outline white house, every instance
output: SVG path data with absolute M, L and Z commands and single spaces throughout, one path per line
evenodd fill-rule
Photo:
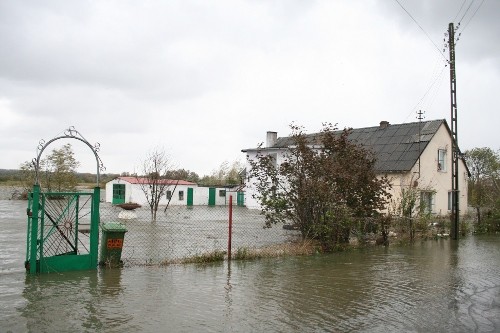
M 199 186 L 195 183 L 183 180 L 177 180 L 163 179 L 162 182 L 166 184 L 165 196 L 160 199 L 159 205 L 185 206 L 202 205 L 214 206 L 229 205 L 229 195 L 233 195 L 233 205 L 243 205 L 243 192 L 237 191 L 235 186 L 214 187 Z M 142 205 L 147 205 L 147 201 L 141 185 L 147 184 L 147 178 L 131 176 L 133 177 L 118 177 L 110 181 L 106 185 L 106 202 L 117 204 L 132 202 Z
M 445 215 L 451 212 L 452 175 L 451 171 L 452 159 L 452 134 L 445 119 L 394 125 L 382 120 L 379 126 L 353 129 L 349 136 L 350 140 L 357 142 L 373 152 L 376 158 L 375 171 L 380 175 L 387 175 L 392 185 L 392 203 L 397 202 L 401 197 L 401 190 L 411 187 L 416 188 L 420 195 L 420 202 L 425 204 L 426 209 L 430 212 L 437 215 Z M 264 154 L 274 154 L 277 166 L 282 162 L 287 150 L 294 143 L 291 137 L 278 138 L 276 132 L 267 132 L 266 147 L 259 148 L 244 149 L 248 159 L 254 159 L 257 153 Z M 459 208 L 464 214 L 467 210 L 467 184 L 469 172 L 464 161 L 459 159 L 458 173 L 459 183 Z M 252 185 L 252 180 L 248 179 L 246 188 L 245 201 L 247 208 L 260 208 L 259 204 L 252 196 L 255 190 Z M 319 145 L 319 135 L 317 133 L 306 136 L 312 145 Z M 249 174 L 249 166 L 247 162 L 247 174 Z

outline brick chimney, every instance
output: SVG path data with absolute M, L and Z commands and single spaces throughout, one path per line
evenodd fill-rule
M 267 148 L 274 146 L 277 140 L 277 132 L 269 131 L 268 130 L 266 137 L 266 147 L 269 147 Z
M 388 127 L 390 125 L 388 121 L 381 121 L 380 123 L 380 127 L 378 128 L 383 129 L 384 129 Z

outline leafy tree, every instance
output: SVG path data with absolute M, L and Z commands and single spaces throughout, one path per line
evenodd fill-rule
M 487 207 L 493 208 L 496 202 L 498 202 L 500 197 L 499 177 L 500 173 L 500 154 L 487 147 L 481 148 L 474 148 L 465 152 L 465 160 L 471 173 L 468 190 L 469 192 L 469 204 L 475 208 L 477 216 L 477 222 L 479 226 L 482 220 L 481 209 Z
M 170 160 L 163 150 L 156 149 L 147 155 L 142 164 L 142 176 L 135 176 L 145 196 L 150 208 L 152 221 L 156 221 L 157 212 L 161 198 L 165 195 L 171 184 L 170 183 L 167 176 L 171 168 Z
M 386 177 L 377 177 L 374 170 L 375 160 L 371 153 L 360 145 L 348 140 L 349 130 L 338 131 L 332 124 L 324 124 L 322 131 L 315 135 L 305 135 L 300 127 L 291 124 L 292 133 L 289 147 L 280 158 L 283 162 L 278 164 L 276 155 L 258 152 L 256 159 L 249 159 L 250 169 L 249 176 L 256 190 L 255 198 L 260 202 L 268 227 L 276 223 L 292 222 L 298 227 L 304 238 L 312 238 L 320 240 L 324 246 L 329 247 L 348 242 L 351 227 L 356 219 L 374 216 L 379 209 L 383 209 L 390 195 L 388 191 L 390 184 Z
M 169 170 L 166 175 L 169 179 L 178 180 L 184 180 L 196 183 L 198 183 L 200 179 L 199 175 L 196 173 L 188 170 L 182 169 L 178 169 L 176 170 Z
M 79 167 L 80 163 L 75 159 L 71 144 L 68 143 L 58 149 L 53 149 L 50 154 L 41 160 L 39 166 L 39 180 L 42 189 L 49 192 L 58 191 L 56 192 L 75 191 L 78 181 L 76 170 Z M 19 166 L 23 181 L 22 185 L 28 192 L 35 182 L 35 168 L 32 162 L 26 161 Z
M 236 185 L 241 184 L 241 173 L 244 168 L 243 164 L 239 161 L 234 161 L 231 165 L 228 161 L 224 161 L 220 166 L 219 169 L 213 171 L 211 175 L 203 177 L 200 181 L 203 185 Z
M 72 150 L 71 144 L 67 143 L 61 148 L 52 150 L 51 154 L 48 155 L 45 161 L 45 170 L 43 174 L 46 187 L 49 192 L 54 191 L 60 192 L 67 191 L 75 191 L 77 184 L 76 170 L 80 164 L 74 157 L 74 154 Z

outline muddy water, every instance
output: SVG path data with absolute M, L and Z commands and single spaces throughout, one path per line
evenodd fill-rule
M 297 332 L 500 332 L 500 236 L 468 237 L 456 242 L 448 240 L 431 241 L 408 247 L 379 248 L 328 255 L 305 257 L 281 258 L 200 266 L 196 265 L 157 267 L 131 267 L 123 269 L 76 272 L 38 276 L 26 276 L 22 267 L 25 254 L 25 202 L 0 200 L 0 332 Z

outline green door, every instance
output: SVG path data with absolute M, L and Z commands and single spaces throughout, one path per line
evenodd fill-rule
M 237 206 L 244 206 L 244 192 L 240 191 L 238 192 L 237 193 Z
M 120 204 L 125 203 L 125 184 L 113 184 L 113 193 L 112 204 Z
M 188 188 L 187 191 L 187 206 L 193 206 L 193 188 Z
M 215 206 L 215 202 L 216 198 L 215 196 L 216 192 L 216 189 L 214 188 L 209 188 L 209 196 L 208 205 L 211 206 Z

